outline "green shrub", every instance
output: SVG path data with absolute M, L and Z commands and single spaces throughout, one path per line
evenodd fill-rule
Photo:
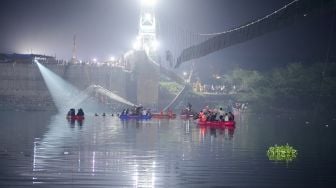
M 276 161 L 284 161 L 289 162 L 295 159 L 296 158 L 298 153 L 296 149 L 295 149 L 291 146 L 288 145 L 288 143 L 285 145 L 279 146 L 277 145 L 269 147 L 269 148 L 267 151 L 267 155 L 269 159 L 269 160 Z

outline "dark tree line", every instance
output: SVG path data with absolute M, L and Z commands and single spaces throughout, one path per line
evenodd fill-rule
M 283 68 L 276 68 L 266 72 L 262 72 L 251 70 L 236 69 L 224 76 L 220 81 L 230 86 L 236 85 L 236 99 L 242 101 L 247 101 L 262 105 L 294 107 L 292 108 L 301 107 L 312 107 L 317 104 L 333 107 L 336 103 L 335 97 L 336 97 L 336 63 L 317 63 L 309 65 L 304 65 L 300 63 L 293 63 Z

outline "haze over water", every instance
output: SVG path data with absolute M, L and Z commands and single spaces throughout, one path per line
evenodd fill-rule
M 192 120 L 187 121 L 179 119 L 169 120 L 129 121 L 122 121 L 113 116 L 101 117 L 87 116 L 82 125 L 77 122 L 68 122 L 63 115 L 54 115 L 44 112 L 1 112 L 0 117 L 4 120 L 2 130 L 0 134 L 0 163 L 2 168 L 0 179 L 0 187 L 14 187 L 18 186 L 35 187 L 182 187 L 211 187 L 216 186 L 239 187 L 331 187 L 336 183 L 334 170 L 336 145 L 333 136 L 336 132 L 334 125 L 336 119 L 328 118 L 321 122 L 311 123 L 308 115 L 272 114 L 259 115 L 251 113 L 236 116 L 237 125 L 235 129 L 214 129 L 200 127 Z M 299 155 L 294 161 L 286 163 L 270 161 L 265 153 L 268 147 L 275 144 L 286 144 L 287 142 L 298 149 Z

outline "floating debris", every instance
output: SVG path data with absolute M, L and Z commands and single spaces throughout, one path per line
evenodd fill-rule
M 294 147 L 288 145 L 288 143 L 285 145 L 279 146 L 277 145 L 269 147 L 269 148 L 267 151 L 267 155 L 269 159 L 269 160 L 278 161 L 284 161 L 289 162 L 295 159 L 296 158 L 298 153 L 296 149 L 292 148 Z

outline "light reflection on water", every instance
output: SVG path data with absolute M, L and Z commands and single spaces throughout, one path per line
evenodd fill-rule
M 48 120 L 19 122 L 10 122 L 11 128 L 4 125 L 0 140 L 0 164 L 6 164 L 1 173 L 0 186 L 8 187 L 16 185 L 48 187 L 164 187 L 200 187 L 223 186 L 246 187 L 272 186 L 277 185 L 281 187 L 290 185 L 295 186 L 313 185 L 318 186 L 328 186 L 335 183 L 335 175 L 331 169 L 336 164 L 333 162 L 335 143 L 330 143 L 335 132 L 334 126 L 324 127 L 304 124 L 300 118 L 291 122 L 286 119 L 263 116 L 237 116 L 237 128 L 218 128 L 200 127 L 192 120 L 178 120 L 121 121 L 115 117 L 93 117 L 89 116 L 82 122 L 68 122 L 63 115 L 57 115 Z M 290 164 L 268 161 L 266 154 L 267 146 L 288 142 L 299 150 L 299 158 Z M 18 144 L 15 138 L 7 135 L 16 131 L 18 135 L 28 137 Z M 316 143 L 322 144 L 325 148 L 314 147 L 309 144 Z M 37 131 L 31 132 L 28 126 Z M 316 136 L 313 142 L 311 136 Z M 31 119 L 36 119 L 34 115 Z

